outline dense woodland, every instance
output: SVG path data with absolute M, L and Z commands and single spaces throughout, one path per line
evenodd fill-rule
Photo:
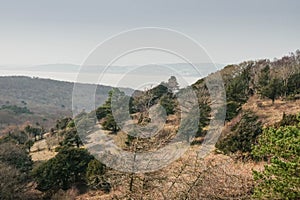
M 192 146 L 182 157 L 170 165 L 157 171 L 144 173 L 124 173 L 110 168 L 90 154 L 84 146 L 85 138 L 79 137 L 78 128 L 90 124 L 100 125 L 116 144 L 124 150 L 135 153 L 159 149 L 173 139 L 178 131 L 181 111 L 176 95 L 186 89 L 180 88 L 174 76 L 158 85 L 144 91 L 137 91 L 130 97 L 118 88 L 108 88 L 106 101 L 101 102 L 96 110 L 83 112 L 73 119 L 69 117 L 59 118 L 52 127 L 47 129 L 37 121 L 13 127 L 9 126 L 5 127 L 0 142 L 0 199 L 296 199 L 300 199 L 300 109 L 281 109 L 282 105 L 297 106 L 300 102 L 300 50 L 280 59 L 249 61 L 234 65 L 228 65 L 218 72 L 222 75 L 226 92 L 226 113 L 223 131 L 213 151 L 203 158 L 199 158 L 197 152 L 208 133 L 210 120 L 218 117 L 218 113 L 212 113 L 210 94 L 206 84 L 207 77 L 199 80 L 191 86 L 198 98 L 200 115 L 197 133 L 191 142 Z M 130 117 L 141 126 L 151 123 L 149 109 L 159 104 L 164 107 L 167 118 L 164 128 L 153 138 L 139 138 L 123 132 L 114 118 L 112 111 L 114 96 L 129 104 Z M 17 104 L 22 98 L 10 95 L 11 99 L 0 107 L 0 111 L 13 113 L 17 116 L 30 115 L 36 113 L 28 100 Z M 261 115 L 261 111 L 272 108 L 281 115 L 279 119 L 266 123 L 265 118 L 271 118 L 272 114 Z M 46 159 L 33 159 L 38 152 L 52 152 L 53 156 Z M 189 136 L 189 129 L 184 129 L 187 136 Z M 44 141 L 45 147 L 37 146 Z M 63 88 L 60 95 L 65 94 Z M 96 115 L 96 121 L 91 120 Z

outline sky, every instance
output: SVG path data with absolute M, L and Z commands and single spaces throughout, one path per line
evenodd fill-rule
M 195 0 L 178 1 L 174 0 L 112 0 L 108 1 L 96 0 L 53 0 L 49 1 L 33 0 L 20 1 L 14 0 L 5 1 L 0 0 L 0 65 L 35 65 L 55 63 L 62 63 L 81 64 L 89 54 L 99 43 L 120 32 L 139 27 L 159 27 L 172 29 L 186 34 L 203 46 L 214 62 L 219 63 L 237 63 L 245 60 L 280 57 L 294 51 L 300 47 L 300 28 L 299 24 L 300 14 L 300 0 L 255 0 L 249 1 L 231 0 L 223 1 L 211 0 L 207 1 Z M 133 58 L 125 64 L 137 64 Z

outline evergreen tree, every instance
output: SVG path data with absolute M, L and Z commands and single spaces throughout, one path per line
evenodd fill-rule
M 242 116 L 239 122 L 234 126 L 232 128 L 230 133 L 222 138 L 217 142 L 216 147 L 222 151 L 226 154 L 234 153 L 239 151 L 245 153 L 250 153 L 252 148 L 252 145 L 255 144 L 257 138 L 262 132 L 262 125 L 257 116 L 255 115 L 250 111 L 246 111 Z
M 33 176 L 37 184 L 37 189 L 41 191 L 57 191 L 61 189 L 65 190 L 70 188 L 74 184 L 80 182 L 85 183 L 85 175 L 88 164 L 93 158 L 85 149 L 75 148 L 62 148 L 55 157 L 40 165 L 35 169 L 33 171 Z
M 268 98 L 272 100 L 272 104 L 274 104 L 276 98 L 277 98 L 281 95 L 282 91 L 282 87 L 283 85 L 281 80 L 276 78 L 273 78 L 269 83 L 269 84 L 262 88 L 261 91 L 261 95 Z
M 264 171 L 260 172 L 258 171 L 254 171 L 254 178 L 257 184 L 254 190 L 254 198 L 261 199 L 299 199 L 300 197 L 300 149 L 300 131 L 299 126 L 284 126 L 277 129 L 273 127 L 265 129 L 263 133 L 259 138 L 258 145 L 254 147 L 253 154 L 258 158 L 270 160 L 270 164 L 266 165 Z
M 168 80 L 167 86 L 170 92 L 174 92 L 173 93 L 179 90 L 179 85 L 175 76 L 171 76 Z
M 258 84 L 258 91 L 261 96 L 266 97 L 272 100 L 272 104 L 274 104 L 275 99 L 279 97 L 282 93 L 283 85 L 283 81 L 280 79 L 273 77 L 271 77 L 270 72 L 270 68 L 271 67 L 267 66 L 266 67 L 262 69 L 259 77 Z

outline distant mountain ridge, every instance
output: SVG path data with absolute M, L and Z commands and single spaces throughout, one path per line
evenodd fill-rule
M 15 66 L 9 67 L 5 67 L 1 66 L 0 69 L 7 70 L 33 71 L 50 72 L 61 72 L 70 73 L 79 72 L 81 69 L 81 65 L 70 64 L 66 63 L 60 64 L 48 64 L 31 66 L 27 67 Z M 92 73 L 99 72 L 104 70 L 108 73 L 121 74 L 135 69 L 141 66 L 136 65 L 122 66 L 113 66 L 107 67 L 103 65 L 92 65 L 88 66 L 85 66 L 84 72 L 88 73 Z M 149 67 L 158 66 L 164 66 L 170 70 L 173 70 L 187 76 L 192 76 L 196 75 L 193 70 L 191 64 L 187 63 L 177 63 L 167 64 L 161 63 L 163 64 L 153 64 L 141 65 Z M 201 72 L 205 74 L 202 75 L 205 76 L 223 67 L 223 64 L 215 63 L 196 63 L 192 64 Z
M 32 114 L 25 114 L 17 115 L 7 110 L 0 110 L 0 128 L 8 125 L 19 124 L 29 121 L 33 123 L 37 122 L 47 127 L 49 125 L 53 125 L 53 121 L 65 116 L 72 116 L 72 95 L 74 83 L 62 81 L 58 81 L 49 79 L 33 78 L 22 76 L 8 76 L 6 77 L 0 77 L 0 107 L 4 105 L 6 106 L 17 106 L 21 108 L 25 107 L 34 113 Z M 96 106 L 100 106 L 107 98 L 108 92 L 113 88 L 109 86 L 97 85 L 95 97 Z M 94 89 L 96 85 L 86 84 L 80 84 L 83 89 L 82 92 L 82 96 L 88 89 Z M 126 93 L 132 93 L 133 90 L 128 88 L 122 88 L 120 89 Z M 86 111 L 94 109 L 87 106 Z

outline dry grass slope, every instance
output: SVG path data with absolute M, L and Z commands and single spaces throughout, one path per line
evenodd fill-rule
M 283 115 L 283 113 L 290 114 L 295 114 L 299 113 L 300 109 L 300 99 L 294 101 L 290 101 L 276 100 L 274 104 L 275 105 L 273 105 L 271 100 L 261 100 L 257 95 L 253 95 L 255 96 L 250 97 L 247 103 L 243 105 L 243 110 L 250 110 L 254 112 L 260 119 L 264 125 L 265 126 L 273 125 L 275 123 L 281 120 Z

